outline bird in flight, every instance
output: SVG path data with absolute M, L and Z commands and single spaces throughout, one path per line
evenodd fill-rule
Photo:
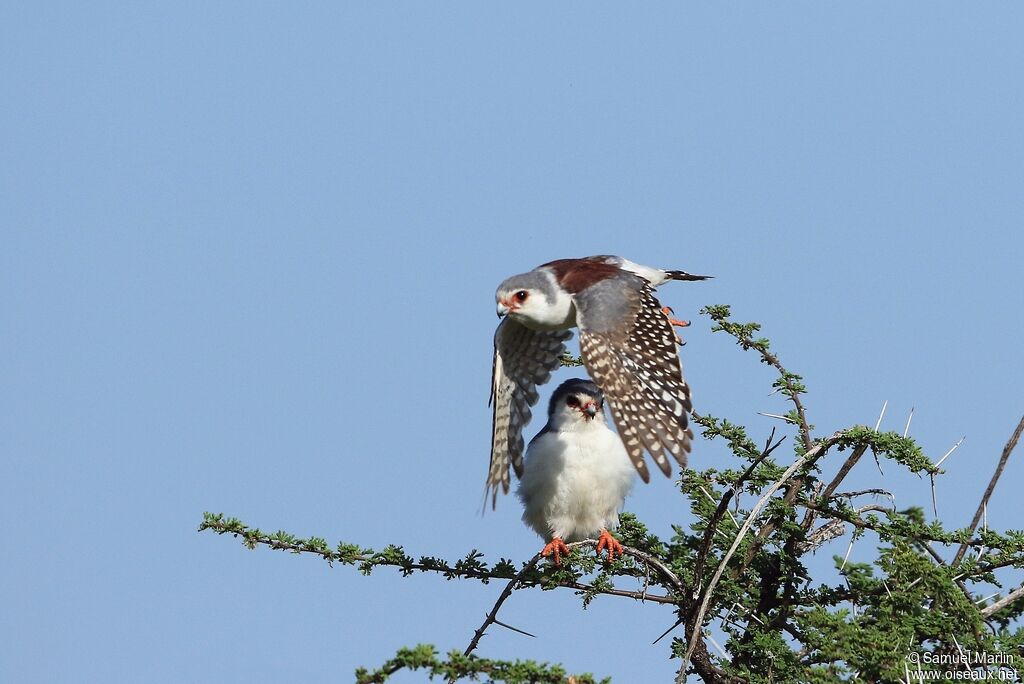
M 546 556 L 553 554 L 556 566 L 569 551 L 565 543 L 598 537 L 597 553 L 607 550 L 609 561 L 622 554 L 622 545 L 610 532 L 618 527 L 618 516 L 635 478 L 635 471 L 628 458 L 622 442 L 605 422 L 603 394 L 592 381 L 571 378 L 560 385 L 550 399 L 547 424 L 530 442 L 525 455 L 525 467 L 516 493 L 524 505 L 523 521 L 537 532 L 546 543 L 541 553 Z
M 672 472 L 666 451 L 684 468 L 693 437 L 686 414 L 691 410 L 690 391 L 682 375 L 673 324 L 684 324 L 670 318 L 655 296 L 654 289 L 668 280 L 695 281 L 709 278 L 676 270 L 666 270 L 640 265 L 615 255 L 552 261 L 526 273 L 507 278 L 496 290 L 497 314 L 503 319 L 495 332 L 492 374 L 492 445 L 487 487 L 494 507 L 499 487 L 507 494 L 510 484 L 509 466 L 521 477 L 523 472 L 523 429 L 531 417 L 531 408 L 538 400 L 537 386 L 546 382 L 560 365 L 571 328 L 579 327 L 581 355 L 585 368 L 610 405 L 611 414 L 630 461 L 645 482 L 650 480 L 643 453 L 647 450 L 666 477 Z

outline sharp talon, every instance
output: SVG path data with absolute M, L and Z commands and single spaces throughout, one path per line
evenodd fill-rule
M 690 327 L 690 321 L 678 319 L 673 318 L 671 314 L 675 313 L 671 307 L 666 306 L 662 307 L 662 311 L 668 319 L 671 325 L 678 327 Z
M 672 308 L 667 306 L 662 307 L 662 311 L 666 316 L 670 324 L 675 327 L 688 327 L 691 325 L 690 321 L 677 319 L 673 318 L 670 314 L 674 313 Z M 679 334 L 674 332 L 678 346 L 684 346 L 685 342 Z
M 623 548 L 620 542 L 605 529 L 601 531 L 598 541 L 597 550 L 597 555 L 600 556 L 603 550 L 607 550 L 609 563 L 615 559 L 616 553 L 620 558 L 623 554 Z
M 547 557 L 554 554 L 554 562 L 556 566 L 560 566 L 561 554 L 568 556 L 570 551 L 563 541 L 560 537 L 555 537 L 542 549 L 541 554 L 542 556 Z

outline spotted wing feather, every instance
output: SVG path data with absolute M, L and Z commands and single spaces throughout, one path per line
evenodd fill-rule
M 491 405 L 493 409 L 491 457 L 485 494 L 491 493 L 492 509 L 496 504 L 499 485 L 504 493 L 508 493 L 510 486 L 509 465 L 515 470 L 517 477 L 522 476 L 524 445 L 522 431 L 531 419 L 531 408 L 538 400 L 537 386 L 548 381 L 552 372 L 559 367 L 566 349 L 564 342 L 573 336 L 569 330 L 536 331 L 507 318 L 498 327 L 495 334 L 492 373 Z
M 644 482 L 649 478 L 643 455 L 645 450 L 650 453 L 659 469 L 668 477 L 672 466 L 664 453 L 671 454 L 684 469 L 694 436 L 688 425 L 688 414 L 692 409 L 689 389 L 682 374 L 674 332 L 649 282 L 632 274 L 623 274 L 596 284 L 575 296 L 582 357 L 589 374 L 605 395 L 613 418 L 631 460 Z

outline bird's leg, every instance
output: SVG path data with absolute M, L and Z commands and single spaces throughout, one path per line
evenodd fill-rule
M 608 558 L 609 562 L 614 560 L 616 554 L 623 556 L 623 548 L 620 542 L 606 529 L 602 529 L 598 540 L 597 551 L 597 555 L 600 556 L 603 550 L 607 549 Z
M 690 321 L 677 319 L 674 318 L 670 315 L 674 312 L 671 307 L 665 306 L 662 310 L 668 319 L 670 325 L 678 327 L 688 327 L 691 325 Z M 685 342 L 678 333 L 674 333 L 676 337 L 677 342 L 680 346 L 685 345 Z
M 551 555 L 553 553 L 556 566 L 560 565 L 561 555 L 563 554 L 567 556 L 569 555 L 570 551 L 561 537 L 555 537 L 545 546 L 541 552 L 542 556 L 546 557 Z

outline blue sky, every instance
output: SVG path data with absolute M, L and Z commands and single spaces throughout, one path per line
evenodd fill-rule
M 1019 4 L 661 4 L 632 8 L 588 3 L 298 6 L 278 3 L 10 3 L 0 10 L 0 341 L 0 511 L 7 551 L 0 566 L 0 681 L 347 682 L 355 666 L 377 666 L 405 644 L 463 649 L 501 588 L 379 571 L 369 578 L 312 559 L 244 549 L 232 540 L 194 532 L 204 510 L 223 511 L 253 525 L 375 546 L 402 543 L 410 553 L 457 557 L 471 550 L 525 560 L 541 546 L 510 498 L 485 517 L 477 515 L 487 466 L 493 289 L 505 277 L 554 258 L 613 252 L 643 263 L 716 275 L 709 284 L 667 284 L 661 299 L 695 321 L 682 354 L 698 410 L 745 423 L 764 436 L 773 424 L 758 414 L 787 408 L 770 390 L 771 374 L 695 314 L 705 304 L 730 303 L 738 320 L 759 320 L 785 363 L 807 379 L 809 416 L 822 432 L 874 420 L 888 399 L 884 428 L 900 429 L 915 406 L 911 433 L 935 459 L 966 434 L 937 487 L 940 515 L 965 525 L 1020 414 L 1024 148 Z M 664 645 L 649 645 L 673 621 L 667 609 L 608 599 L 583 612 L 572 593 L 519 592 L 501 618 L 539 636 L 533 640 L 500 629 L 485 637 L 480 655 L 550 660 L 624 681 L 663 681 L 675 670 Z M 627 507 L 666 537 L 690 515 L 669 480 L 637 487 Z M 928 482 L 862 462 L 855 481 L 895 489 L 900 507 L 931 502 Z M 1024 482 L 1020 462 L 1012 462 L 988 510 L 993 527 L 1021 527 L 1015 492 Z M 691 460 L 697 467 L 728 463 L 721 446 L 699 441 Z M 846 551 L 838 541 L 821 558 Z

